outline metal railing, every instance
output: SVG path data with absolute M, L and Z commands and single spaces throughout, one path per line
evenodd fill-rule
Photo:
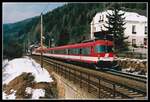
M 132 88 L 122 84 L 114 82 L 110 80 L 103 78 L 103 76 L 96 75 L 89 72 L 86 72 L 81 69 L 77 68 L 77 67 L 65 64 L 61 64 L 55 61 L 49 60 L 44 59 L 44 61 L 45 61 L 51 65 L 53 69 L 56 73 L 61 75 L 62 76 L 67 79 L 74 82 L 74 83 L 78 83 L 80 86 L 80 88 L 85 88 L 85 86 L 88 92 L 93 94 L 97 96 L 99 98 L 106 98 L 104 97 L 111 98 L 134 98 L 136 97 L 131 97 L 126 94 L 123 94 L 125 93 L 119 91 L 118 88 L 121 87 L 138 92 L 140 94 L 142 94 L 141 98 L 142 97 L 143 97 L 147 94 L 144 92 L 140 92 L 139 90 L 133 89 Z

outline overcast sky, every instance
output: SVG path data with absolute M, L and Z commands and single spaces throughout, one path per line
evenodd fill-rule
M 3 24 L 9 23 L 13 23 L 19 21 L 29 18 L 36 16 L 39 16 L 44 9 L 44 13 L 48 12 L 46 11 L 50 11 L 55 8 L 56 8 L 65 4 L 63 1 L 62 3 L 54 2 L 56 3 L 52 2 L 54 3 L 49 2 L 45 3 L 14 3 L 8 2 L 10 3 L 6 2 L 8 3 L 3 3 Z

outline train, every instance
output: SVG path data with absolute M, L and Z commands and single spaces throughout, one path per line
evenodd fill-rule
M 86 41 L 79 43 L 66 45 L 60 46 L 49 48 L 45 48 L 41 49 L 39 48 L 34 51 L 33 54 L 40 55 L 41 52 L 43 52 L 43 56 L 46 56 L 52 58 L 62 59 L 68 61 L 74 61 L 76 62 L 89 64 L 95 66 L 96 69 L 108 68 L 112 68 L 116 66 L 116 64 L 114 60 L 115 59 L 115 55 L 113 51 L 113 41 L 109 39 L 104 39 L 105 38 L 101 39 L 97 39 Z

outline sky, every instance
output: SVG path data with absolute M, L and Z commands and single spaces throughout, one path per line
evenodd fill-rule
M 38 3 L 23 3 L 23 2 L 21 3 L 17 2 L 19 3 L 8 2 L 7 3 L 3 3 L 3 24 L 9 23 L 13 23 L 33 17 L 38 16 L 42 13 L 41 12 L 45 13 L 54 9 L 65 4 L 65 2 L 57 3 L 59 2 L 49 2 L 45 3 L 47 2 L 43 3 L 42 2 Z

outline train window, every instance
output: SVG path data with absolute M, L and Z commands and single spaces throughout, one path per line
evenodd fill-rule
M 79 49 L 77 47 L 75 50 L 75 54 L 79 54 Z
M 72 49 L 69 49 L 69 54 L 72 54 Z
M 64 49 L 63 52 L 63 54 L 66 54 L 66 49 Z
M 60 54 L 65 54 L 65 50 L 59 50 L 61 51 Z
M 71 49 L 71 54 L 74 54 L 74 49 Z
M 82 54 L 85 55 L 89 55 L 90 53 L 90 48 L 82 48 Z
M 59 54 L 65 54 L 65 52 L 66 54 L 65 49 L 61 50 L 56 50 L 56 53 Z
M 69 49 L 68 52 L 70 54 L 75 54 L 75 49 Z
M 71 48 L 73 49 L 68 49 L 66 50 L 67 54 L 72 54 L 76 55 L 77 54 L 81 54 L 81 50 L 77 48 Z
M 96 45 L 95 50 L 97 53 L 106 52 L 113 52 L 112 47 L 113 46 L 107 46 L 103 45 L 101 46 L 97 46 Z
M 55 54 L 57 54 L 57 52 L 59 51 L 55 50 Z
M 95 49 L 96 52 L 98 53 L 105 52 L 105 46 L 96 46 Z
M 78 54 L 78 52 L 79 52 L 77 48 L 74 49 L 74 54 Z

